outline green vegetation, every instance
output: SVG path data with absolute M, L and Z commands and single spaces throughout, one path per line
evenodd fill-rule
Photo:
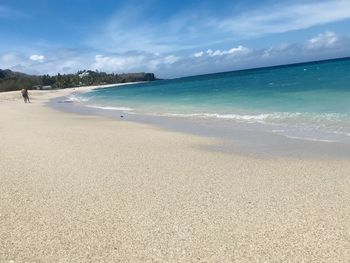
M 35 75 L 30 75 L 9 70 L 0 70 L 0 91 L 6 91 L 19 90 L 24 88 L 31 89 L 41 88 L 43 86 L 50 86 L 54 89 L 58 89 L 90 85 L 111 84 L 142 81 L 152 81 L 156 79 L 153 73 L 144 73 L 110 74 L 103 72 L 93 71 L 87 70 L 79 71 L 75 74 L 59 74 L 54 76 L 46 75 L 37 76 Z

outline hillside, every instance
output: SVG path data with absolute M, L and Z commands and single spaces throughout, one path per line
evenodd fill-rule
M 76 74 L 59 74 L 54 76 L 46 75 L 30 75 L 18 72 L 15 72 L 8 69 L 4 70 L 0 70 L 0 92 L 5 91 L 19 90 L 24 88 L 31 89 L 42 86 L 50 86 L 55 89 L 67 88 L 81 86 L 105 84 L 112 84 L 129 82 L 148 81 L 154 81 L 156 79 L 153 73 L 136 73 L 110 74 L 102 72 L 87 70 L 78 71 Z

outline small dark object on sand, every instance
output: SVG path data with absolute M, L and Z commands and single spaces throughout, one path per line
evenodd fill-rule
M 123 118 L 125 116 L 122 115 L 119 117 Z

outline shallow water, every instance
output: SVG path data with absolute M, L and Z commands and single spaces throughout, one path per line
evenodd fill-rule
M 350 59 L 335 60 L 259 69 L 222 73 L 159 81 L 105 89 L 97 89 L 87 93 L 71 95 L 70 99 L 81 102 L 90 107 L 108 111 L 115 110 L 131 113 L 160 116 L 174 116 L 210 120 L 221 119 L 227 121 L 250 124 L 261 124 L 260 128 L 266 131 L 279 134 L 293 138 L 301 138 L 309 140 L 329 141 L 350 143 Z

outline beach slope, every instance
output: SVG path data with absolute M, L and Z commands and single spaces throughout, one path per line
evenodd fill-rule
M 93 116 L 83 116 L 59 112 L 44 105 L 47 99 L 65 94 L 69 91 L 43 92 L 31 92 L 32 104 L 24 104 L 17 93 L 1 93 L 0 99 L 0 262 L 278 262 L 282 261 L 345 262 L 350 258 L 350 166 L 349 160 L 333 159 L 261 158 L 221 153 L 208 150 L 216 140 L 162 130 L 151 126 Z

